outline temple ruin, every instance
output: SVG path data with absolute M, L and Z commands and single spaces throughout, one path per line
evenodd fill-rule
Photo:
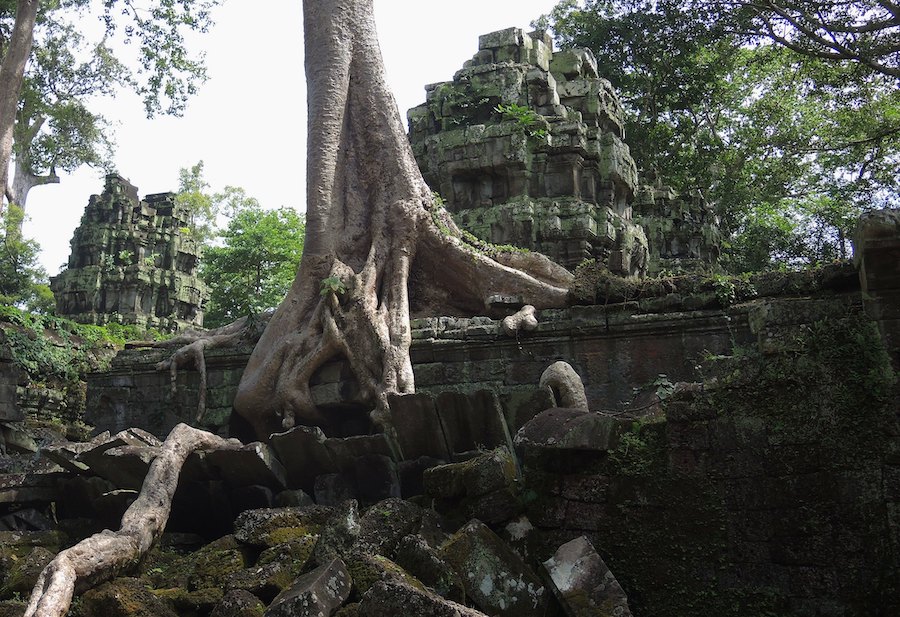
M 191 215 L 186 209 L 177 205 L 174 193 L 151 194 L 139 200 L 137 188 L 119 175 L 109 174 L 102 195 L 92 195 L 71 242 L 72 249 L 67 268 L 51 280 L 51 288 L 56 299 L 57 313 L 79 322 L 99 325 L 116 322 L 172 332 L 203 325 L 203 305 L 208 298 L 207 288 L 198 275 L 201 247 L 191 234 Z
M 610 83 L 598 75 L 596 59 L 588 49 L 553 51 L 549 34 L 511 28 L 479 36 L 479 50 L 450 81 L 426 86 L 426 102 L 408 111 L 410 142 L 426 183 L 442 197 L 458 224 L 482 240 L 498 244 L 509 244 L 543 253 L 571 270 L 585 259 L 599 259 L 615 274 L 637 276 L 664 268 L 710 264 L 717 259 L 719 242 L 713 213 L 697 199 L 683 199 L 670 190 L 641 179 L 624 137 L 624 110 Z

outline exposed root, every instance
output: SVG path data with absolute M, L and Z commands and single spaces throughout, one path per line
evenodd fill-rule
M 193 421 L 199 423 L 205 414 L 207 394 L 207 370 L 205 358 L 205 350 L 209 349 L 235 346 L 242 342 L 252 342 L 258 339 L 272 313 L 267 313 L 259 316 L 244 317 L 222 327 L 207 331 L 189 330 L 176 337 L 157 344 L 158 347 L 178 347 L 169 358 L 156 364 L 156 370 L 168 370 L 170 374 L 170 386 L 173 397 L 177 392 L 177 376 L 179 368 L 195 368 L 199 373 L 200 383 L 197 409 Z
M 501 328 L 504 334 L 508 336 L 515 336 L 521 331 L 532 331 L 537 328 L 538 322 L 535 314 L 536 308 L 531 305 L 526 305 L 516 313 L 503 319 L 501 323 Z
M 193 451 L 203 449 L 238 449 L 243 444 L 233 439 L 225 439 L 180 423 L 170 433 L 150 467 L 138 497 L 125 512 L 119 532 L 104 530 L 59 553 L 42 571 L 34 588 L 24 617 L 63 617 L 68 613 L 74 593 L 111 579 L 137 564 L 159 539 L 168 520 L 181 469 L 186 459 Z
M 556 405 L 562 407 L 579 409 L 589 411 L 588 404 L 583 383 L 580 377 L 568 362 L 558 361 L 548 367 L 542 374 L 540 380 L 540 387 L 549 389 L 554 398 Z

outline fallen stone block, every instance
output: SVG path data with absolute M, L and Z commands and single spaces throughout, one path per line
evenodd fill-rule
M 569 617 L 632 617 L 626 594 L 605 563 L 584 535 L 561 546 L 552 557 L 543 563 L 552 584 L 552 589 Z
M 325 445 L 326 438 L 324 432 L 318 427 L 297 426 L 285 432 L 271 435 L 270 443 L 286 472 L 288 486 L 292 488 L 300 488 L 308 492 L 312 491 L 315 478 L 320 475 L 334 472 L 336 468 L 331 452 Z
M 623 421 L 598 413 L 569 408 L 553 408 L 540 413 L 522 427 L 515 436 L 514 441 L 517 452 L 525 456 L 537 454 L 549 450 L 610 451 L 617 447 L 619 438 L 625 427 Z
M 420 589 L 410 585 L 394 581 L 387 582 L 381 581 L 374 584 L 363 597 L 358 608 L 358 617 L 396 617 L 402 615 L 421 617 L 488 617 L 483 613 L 478 611 L 445 599 L 425 589 Z
M 484 612 L 503 617 L 540 617 L 544 615 L 547 601 L 545 588 L 539 579 L 528 567 L 499 537 L 480 521 L 473 520 L 452 536 L 441 548 L 441 556 L 460 574 L 468 597 Z
M 298 578 L 291 587 L 279 594 L 264 613 L 264 617 L 326 617 L 331 615 L 340 607 L 350 594 L 351 580 L 346 568 L 340 558 L 334 558 L 329 562 Z
M 334 512 L 334 508 L 322 506 L 277 508 L 250 510 L 241 513 L 234 522 L 234 536 L 240 542 L 256 546 L 273 546 L 289 540 L 307 535 L 316 535 Z
M 279 490 L 287 487 L 286 471 L 269 445 L 258 442 L 253 442 L 235 450 L 213 450 L 208 452 L 205 460 L 220 476 L 226 483 L 233 487 L 255 485 L 265 486 Z

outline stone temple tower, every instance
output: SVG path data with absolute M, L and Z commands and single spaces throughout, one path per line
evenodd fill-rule
M 408 111 L 411 145 L 426 181 L 443 199 L 460 226 L 484 240 L 497 244 L 510 244 L 542 252 L 570 269 L 586 259 L 601 259 L 613 272 L 627 276 L 643 276 L 648 262 L 647 240 L 641 226 L 632 221 L 632 204 L 638 185 L 637 167 L 624 140 L 623 109 L 609 82 L 597 75 L 596 60 L 590 51 L 581 49 L 553 52 L 551 39 L 543 32 L 526 33 L 517 27 L 479 36 L 479 50 L 450 81 L 426 86 L 426 103 Z
M 118 174 L 107 175 L 103 193 L 91 197 L 71 242 L 72 249 L 67 268 L 50 281 L 58 313 L 81 323 L 100 324 L 115 322 L 174 332 L 190 327 L 201 327 L 203 320 L 202 308 L 208 297 L 208 290 L 197 274 L 201 248 L 191 234 L 189 212 L 177 206 L 174 193 L 153 194 L 140 201 L 136 188 Z

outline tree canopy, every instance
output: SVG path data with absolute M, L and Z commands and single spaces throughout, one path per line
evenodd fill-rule
M 263 210 L 255 200 L 246 196 L 242 189 L 228 186 L 219 198 L 238 204 L 226 228 L 219 235 L 223 245 L 206 247 L 201 264 L 201 276 L 210 288 L 211 296 L 204 320 L 205 326 L 211 328 L 219 327 L 245 316 L 252 315 L 276 308 L 286 295 L 295 276 L 302 252 L 305 229 L 304 218 L 292 208 L 284 207 L 274 210 Z
M 203 54 L 190 54 L 185 36 L 189 31 L 205 32 L 211 24 L 211 10 L 223 0 L 161 0 L 140 4 L 127 0 L 58 0 L 50 3 L 33 0 L 1 0 L 0 9 L 0 186 L 6 187 L 5 196 L 24 206 L 29 188 L 59 180 L 57 170 L 70 170 L 83 164 L 102 165 L 108 162 L 112 139 L 105 119 L 90 110 L 90 97 L 110 94 L 116 86 L 129 87 L 141 96 L 148 117 L 161 113 L 179 115 L 184 111 L 187 101 L 206 77 Z M 92 18 L 99 20 L 98 40 L 87 41 L 80 28 Z M 7 187 L 14 126 L 17 176 L 12 186 Z

